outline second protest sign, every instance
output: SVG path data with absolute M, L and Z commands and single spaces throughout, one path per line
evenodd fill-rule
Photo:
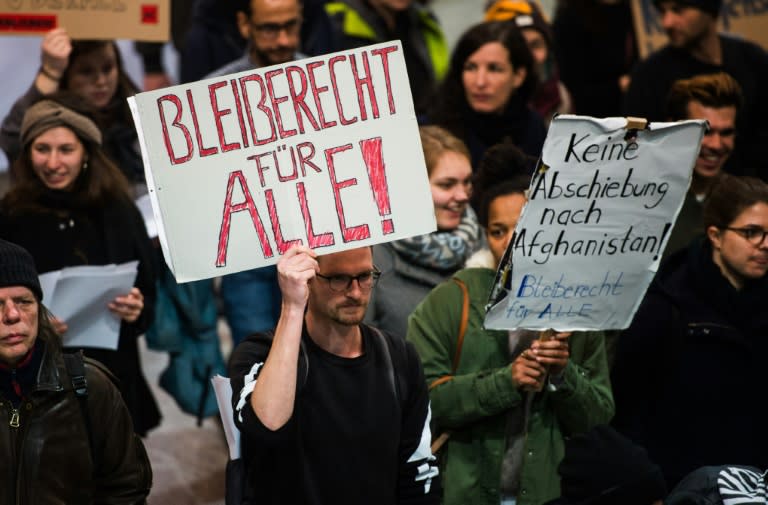
M 552 121 L 545 143 L 540 165 L 532 180 L 526 204 L 502 265 L 485 326 L 494 329 L 533 329 L 584 330 L 619 329 L 627 327 L 657 268 L 667 240 L 687 190 L 705 126 L 705 121 L 651 124 L 648 130 L 627 130 L 625 118 L 599 119 L 575 116 L 559 116 Z

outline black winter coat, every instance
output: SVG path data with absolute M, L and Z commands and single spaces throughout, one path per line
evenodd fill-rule
M 60 351 L 54 344 L 42 345 L 38 342 L 34 351 L 42 354 L 42 359 L 38 358 L 39 368 L 31 384 L 23 384 L 24 398 L 18 407 L 19 417 L 18 428 L 11 425 L 12 404 L 3 394 L 0 398 L 0 446 L 0 474 L 6 476 L 0 495 L 0 503 L 9 504 L 61 505 L 68 504 L 132 505 L 145 503 L 152 483 L 152 471 L 144 447 L 133 431 L 129 415 L 118 391 L 109 378 L 98 367 L 86 362 L 85 370 L 88 387 L 87 410 L 90 422 L 86 423 L 80 401 L 75 394 Z M 86 430 L 89 424 L 92 432 L 92 447 Z
M 765 364 L 768 353 L 768 313 L 765 309 L 768 298 L 768 279 L 764 278 L 746 284 L 739 292 L 726 280 L 713 262 L 710 241 L 696 240 L 690 247 L 670 256 L 660 269 L 630 327 L 620 336 L 612 377 L 616 407 L 615 427 L 646 448 L 652 460 L 661 466 L 670 489 L 689 472 L 706 465 L 747 465 L 768 468 L 768 410 L 764 405 Z

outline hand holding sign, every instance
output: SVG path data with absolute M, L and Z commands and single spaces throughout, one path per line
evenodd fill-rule
M 570 338 L 572 332 L 559 332 L 550 335 L 545 333 L 541 338 L 533 342 L 531 346 L 531 352 L 538 363 L 546 367 L 548 371 L 551 375 L 557 376 L 561 374 L 567 365 L 570 356 L 569 351 L 568 339 Z
M 299 308 L 303 311 L 306 305 L 308 294 L 308 281 L 314 277 L 318 269 L 318 265 L 315 252 L 304 246 L 294 246 L 285 253 L 277 263 L 278 279 L 282 295 L 283 303 L 290 308 Z
M 530 350 L 525 350 L 513 361 L 510 367 L 513 382 L 516 388 L 526 392 L 540 392 L 543 387 L 544 380 L 546 376 L 546 370 L 536 359 Z

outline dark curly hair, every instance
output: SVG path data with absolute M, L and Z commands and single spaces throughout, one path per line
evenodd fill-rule
M 478 165 L 478 169 L 473 178 L 473 192 L 470 202 L 479 217 L 483 211 L 487 212 L 487 207 L 490 202 L 486 202 L 486 195 L 491 194 L 491 200 L 500 194 L 493 194 L 500 187 L 512 179 L 516 179 L 518 183 L 523 180 L 525 188 L 530 182 L 531 174 L 535 167 L 537 159 L 526 154 L 511 142 L 507 141 L 494 145 L 486 151 Z M 518 191 L 508 191 L 504 194 Z

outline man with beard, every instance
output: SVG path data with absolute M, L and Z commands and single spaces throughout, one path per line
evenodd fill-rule
M 429 403 L 427 388 L 419 358 L 411 344 L 362 323 L 371 293 L 380 272 L 373 265 L 371 247 L 347 250 L 320 257 L 304 246 L 293 246 L 278 262 L 277 267 L 283 305 L 275 331 L 248 336 L 234 351 L 229 364 L 235 422 L 242 434 L 242 448 L 248 483 L 245 495 L 256 503 L 281 505 L 358 504 L 439 504 L 440 493 L 435 460 L 430 450 Z
M 669 39 L 668 45 L 653 54 L 637 65 L 632 73 L 630 86 L 625 99 L 625 115 L 644 117 L 651 121 L 665 120 L 664 111 L 665 100 L 674 81 L 699 75 L 724 72 L 732 76 L 741 86 L 744 98 L 744 107 L 739 115 L 737 126 L 740 135 L 739 144 L 725 167 L 726 171 L 740 175 L 757 175 L 768 181 L 768 160 L 761 151 L 768 141 L 768 127 L 763 120 L 768 112 L 768 96 L 764 91 L 768 86 L 768 53 L 754 43 L 717 33 L 717 18 L 723 0 L 654 0 L 654 4 L 660 12 L 662 25 Z
M 302 22 L 302 4 L 300 0 L 237 0 L 237 22 L 241 35 L 248 41 L 245 55 L 210 74 L 206 78 L 223 76 L 267 66 L 287 63 L 306 56 L 298 52 Z M 266 331 L 274 326 L 280 311 L 280 294 L 275 267 L 269 267 L 247 270 L 227 275 L 222 278 L 220 289 L 225 317 L 235 345 L 253 332 Z
M 704 203 L 710 191 L 723 172 L 723 168 L 735 147 L 737 114 L 741 111 L 742 95 L 740 86 L 732 77 L 724 73 L 719 73 L 678 80 L 673 84 L 667 102 L 667 119 L 672 120 L 703 119 L 708 121 L 709 127 L 702 139 L 700 151 L 695 164 L 690 187 L 681 210 L 673 228 L 664 255 L 666 256 L 688 245 L 695 237 L 704 233 L 702 212 Z

